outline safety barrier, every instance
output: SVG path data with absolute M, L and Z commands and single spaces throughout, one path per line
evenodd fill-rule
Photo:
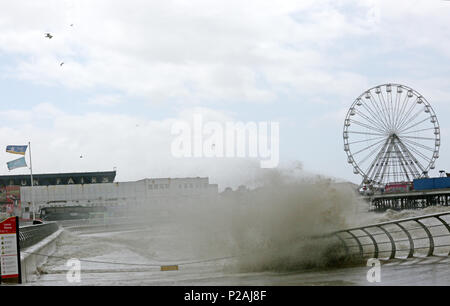
M 450 255 L 450 212 L 439 213 L 420 216 L 357 227 L 342 230 L 332 233 L 331 236 L 335 236 L 343 245 L 347 256 L 353 256 L 368 257 L 384 259 L 426 257 L 436 255 Z
M 31 246 L 39 242 L 57 231 L 59 227 L 57 223 L 52 222 L 48 223 L 32 225 L 23 226 L 19 228 L 19 240 L 20 248 L 23 249 Z

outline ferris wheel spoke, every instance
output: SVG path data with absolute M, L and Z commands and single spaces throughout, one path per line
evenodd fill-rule
M 403 132 L 408 130 L 416 126 L 417 126 L 426 121 L 430 119 L 428 118 L 426 118 L 408 127 L 406 127 L 399 131 L 399 133 L 403 133 Z
M 403 123 L 409 116 L 415 107 L 416 107 L 417 103 L 417 98 L 416 101 L 411 101 L 410 105 L 405 107 L 405 110 L 404 110 L 402 115 L 398 123 L 399 126 L 403 124 Z
M 378 122 L 374 120 L 364 113 L 359 110 L 357 110 L 356 113 L 369 122 L 374 126 L 379 127 L 377 128 L 383 129 L 384 127 Z
M 385 105 L 381 100 L 380 97 L 380 93 L 382 96 L 381 90 L 379 94 L 378 92 L 376 95 L 378 100 L 378 104 L 375 100 L 376 100 L 372 94 L 371 92 L 370 94 L 372 103 L 373 103 L 380 106 L 381 111 L 385 120 L 387 127 L 389 127 L 389 119 Z
M 400 137 L 400 139 L 411 144 L 422 148 L 429 151 L 434 152 L 435 150 L 435 149 L 422 144 L 408 139 L 403 139 L 405 138 Z
M 373 107 L 374 107 L 376 115 L 383 124 L 383 126 L 387 129 L 388 129 L 388 125 L 383 111 L 380 106 L 376 103 L 375 104 L 373 96 L 369 91 L 368 96 L 367 95 L 366 98 L 367 100 L 367 96 L 370 103 Z
M 402 132 L 401 134 L 409 134 L 413 133 L 422 132 L 428 130 L 435 130 L 435 128 L 433 127 L 429 128 L 426 128 L 418 130 L 406 132 Z
M 378 100 L 378 103 L 374 102 L 373 103 L 377 104 L 375 105 L 379 105 L 382 112 L 384 118 L 386 122 L 387 127 L 389 128 L 389 119 L 384 103 L 381 101 L 380 96 L 380 95 L 382 95 L 381 91 L 380 93 L 376 95 Z M 373 100 L 375 100 L 375 99 L 371 93 L 370 95 L 372 98 L 371 97 L 371 102 L 373 97 Z
M 393 101 L 392 94 L 392 88 L 391 86 L 391 91 L 386 93 L 386 100 L 383 93 L 382 96 L 382 98 L 385 103 L 386 107 L 386 112 L 388 116 L 389 120 L 389 124 L 392 129 L 393 125 L 393 114 L 394 116 L 393 109 L 393 104 L 392 99 Z
M 367 139 L 360 140 L 347 143 L 350 144 L 348 145 L 364 142 L 368 142 L 374 140 L 379 140 L 381 138 L 385 138 L 384 136 L 382 137 L 378 137 Z
M 401 102 L 402 98 L 402 94 L 401 92 L 399 93 L 397 87 L 397 92 L 395 104 L 394 111 L 393 124 L 394 128 L 396 125 L 400 110 Z M 405 95 L 405 99 L 406 97 L 408 95 Z
M 374 146 L 384 141 L 384 139 L 383 139 L 379 141 L 374 143 L 375 144 L 372 144 L 352 154 L 355 155 L 356 155 L 368 149 L 369 149 Z
M 423 113 L 423 109 L 422 111 L 421 109 L 417 112 L 407 120 L 402 123 L 398 128 L 400 130 L 406 126 L 407 126 L 416 119 L 419 115 Z M 428 116 L 425 120 L 429 119 Z
M 420 110 L 413 115 L 407 120 L 405 120 L 402 124 L 397 127 L 397 129 L 401 130 L 404 127 L 408 125 L 412 122 L 421 114 L 422 114 L 422 112 L 424 111 Z
M 408 105 L 409 98 L 408 93 L 407 93 L 404 98 L 398 113 L 395 122 L 395 126 L 398 126 L 400 119 L 403 115 L 407 105 Z
M 362 123 L 353 119 L 350 119 L 350 123 L 351 122 L 366 128 L 377 132 L 383 133 L 384 131 L 377 128 L 369 125 L 367 124 Z
M 402 126 L 404 121 L 408 119 L 411 113 L 416 106 L 418 104 L 416 103 L 417 99 L 415 102 L 413 102 L 406 112 L 402 115 L 398 124 L 400 126 Z
M 435 140 L 434 136 L 433 138 L 429 137 L 411 136 L 401 136 L 401 138 L 406 138 L 410 139 L 408 138 L 415 139 L 428 140 L 432 140 L 434 141 Z
M 391 125 L 394 126 L 396 111 L 397 107 L 398 93 L 396 89 L 395 94 L 395 95 L 391 92 L 389 96 L 390 105 L 391 121 Z
M 351 131 L 347 131 L 347 133 L 359 134 L 368 135 L 384 136 L 384 134 L 378 133 L 363 132 Z
M 384 120 L 386 128 L 387 129 L 389 129 L 389 126 L 388 117 L 383 104 L 380 102 L 380 98 L 378 97 L 379 102 L 380 106 L 378 107 L 380 111 L 380 114 L 384 115 L 381 117 L 383 118 L 384 116 Z M 375 101 L 375 99 L 371 93 L 370 94 L 370 99 L 371 103 L 378 106 L 378 105 Z
M 382 126 L 386 129 L 388 129 L 387 128 L 386 124 L 385 124 L 380 116 L 376 111 L 375 114 L 371 108 L 370 108 L 368 104 L 363 103 L 362 106 L 371 114 L 373 119 L 375 120 Z
M 389 93 L 387 93 L 387 98 L 388 102 L 384 99 L 384 95 L 381 90 L 379 94 L 377 94 L 377 96 L 379 101 L 382 106 L 383 109 L 387 120 L 388 126 L 391 127 L 392 125 L 391 114 L 390 114 L 388 105 L 389 101 Z
M 425 161 L 429 163 L 430 162 L 432 161 L 432 158 L 427 157 L 426 155 L 421 152 L 411 145 L 405 142 L 406 143 L 402 143 L 404 146 L 416 154 Z
M 400 117 L 402 109 L 402 107 L 406 99 L 407 95 L 404 97 L 402 102 L 401 100 L 401 96 L 398 97 L 398 102 L 396 104 L 394 120 L 394 127 L 397 126 L 398 120 L 399 116 Z
M 377 151 L 385 144 L 381 143 L 383 144 L 380 144 L 376 147 L 365 157 L 359 161 L 362 164 L 369 158 L 375 154 L 375 152 L 379 152 Z
M 394 128 L 395 124 L 395 120 L 397 115 L 397 109 L 398 101 L 400 97 L 399 93 L 396 90 L 396 93 L 394 99 L 391 95 L 391 105 L 392 121 L 392 125 Z

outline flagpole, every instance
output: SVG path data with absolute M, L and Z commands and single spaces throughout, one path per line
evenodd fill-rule
M 31 186 L 31 198 L 33 214 L 33 222 L 35 219 L 35 208 L 34 201 L 33 184 L 33 178 L 32 167 L 31 150 L 31 146 L 30 142 L 28 142 L 29 152 L 30 164 L 30 168 Z

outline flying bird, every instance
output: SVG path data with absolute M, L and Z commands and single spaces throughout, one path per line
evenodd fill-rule
M 63 62 L 61 62 L 60 65 L 61 66 L 65 63 Z
M 50 40 L 53 36 L 49 33 L 46 33 L 45 37 L 49 38 Z

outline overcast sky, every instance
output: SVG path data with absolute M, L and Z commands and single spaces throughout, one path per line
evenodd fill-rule
M 117 166 L 117 181 L 135 180 L 148 177 L 209 176 L 222 187 L 248 181 L 258 171 L 259 163 L 254 161 L 213 159 L 175 159 L 170 152 L 171 126 L 175 120 L 191 120 L 194 113 L 201 113 L 207 120 L 252 122 L 275 121 L 280 123 L 280 146 L 281 166 L 300 162 L 306 171 L 359 182 L 360 178 L 354 175 L 343 150 L 342 129 L 346 112 L 357 96 L 373 86 L 390 82 L 404 84 L 420 92 L 433 106 L 441 127 L 442 147 L 435 169 L 450 169 L 449 115 L 450 107 L 450 1 L 335 1 L 307 0 L 203 1 L 145 1 L 39 0 L 0 1 L 0 129 L 2 146 L 31 142 L 34 173 L 111 170 Z M 25 168 L 8 171 L 5 162 L 19 156 L 10 155 L 4 151 L 0 155 L 0 174 L 28 173 Z M 53 35 L 52 40 L 45 37 L 47 31 Z

